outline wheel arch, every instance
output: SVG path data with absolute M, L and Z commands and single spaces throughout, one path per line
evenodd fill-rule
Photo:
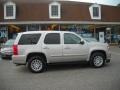
M 45 54 L 41 52 L 31 52 L 33 53 L 29 53 L 26 58 L 26 64 L 28 62 L 29 58 L 36 55 L 44 57 L 45 62 L 47 63 L 47 59 Z
M 105 60 L 107 56 L 107 55 L 105 51 L 103 50 L 95 50 L 91 51 L 89 58 L 90 61 L 91 56 L 95 53 L 100 52 L 98 53 L 103 53 L 105 56 Z

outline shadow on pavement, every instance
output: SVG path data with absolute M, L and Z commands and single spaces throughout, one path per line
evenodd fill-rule
M 56 64 L 52 64 L 48 65 L 48 69 L 46 70 L 51 71 L 56 71 L 67 70 L 65 71 L 70 70 L 74 70 L 77 69 L 75 70 L 80 69 L 84 69 L 82 68 L 86 69 L 84 68 L 90 68 L 90 64 L 89 66 L 88 63 L 82 62 L 78 62 L 76 63 L 64 63 Z

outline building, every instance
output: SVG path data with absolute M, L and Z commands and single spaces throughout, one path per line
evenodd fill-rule
M 45 0 L 35 0 L 37 1 L 31 0 L 1 0 L 0 3 L 0 37 L 2 41 L 4 37 L 5 38 L 9 39 L 11 38 L 15 38 L 18 32 L 30 31 L 43 30 L 66 30 L 73 31 L 85 36 L 92 36 L 96 38 L 100 41 L 103 42 L 107 39 L 110 43 L 117 43 L 117 38 L 120 34 L 120 7 L 116 6 L 101 5 L 96 3 L 85 3 L 69 1 L 65 1 Z

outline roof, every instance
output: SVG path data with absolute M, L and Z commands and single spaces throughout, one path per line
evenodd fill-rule
M 54 1 L 69 1 L 67 0 L 0 0 L 0 2 L 6 3 L 4 2 L 11 1 L 17 3 L 39 3 L 43 2 L 46 3 Z
M 108 22 L 120 22 L 120 7 L 115 6 L 111 6 L 101 5 L 102 10 L 101 10 L 102 15 L 102 19 L 100 20 L 92 20 L 90 16 L 89 7 L 89 6 L 93 4 L 89 3 L 74 2 L 68 1 L 59 1 L 61 5 L 61 19 L 50 19 L 49 16 L 49 2 L 50 4 L 51 0 L 36 0 L 36 2 L 38 1 L 41 3 L 31 3 L 27 1 L 29 0 L 19 0 L 19 2 L 16 0 L 12 0 L 16 2 L 17 10 L 16 20 L 4 20 L 4 11 L 2 3 L 0 3 L 0 22 L 13 22 L 30 21 L 44 21 L 42 22 L 47 21 L 69 21 L 67 22 L 72 21 L 91 21 Z M 28 3 L 18 3 L 21 1 L 25 1 Z M 30 0 L 31 2 L 35 0 Z
M 67 32 L 66 33 L 71 31 L 57 31 L 49 30 L 51 31 L 46 30 L 44 31 L 30 31 L 24 32 L 20 32 L 20 34 L 31 34 L 35 33 L 33 34 L 40 33 L 58 33 L 65 32 L 63 33 Z

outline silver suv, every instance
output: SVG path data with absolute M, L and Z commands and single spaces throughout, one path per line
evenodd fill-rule
M 85 61 L 89 62 L 90 65 L 96 68 L 101 67 L 106 63 L 111 61 L 110 60 L 111 56 L 108 44 L 106 43 L 92 42 L 88 42 L 85 40 L 80 36 L 73 32 L 63 31 L 28 31 L 30 32 L 25 32 L 19 33 L 17 37 L 13 46 L 13 55 L 12 57 L 13 63 L 20 65 L 27 65 L 28 69 L 33 72 L 37 73 L 46 70 L 48 64 L 52 63 L 65 62 Z

